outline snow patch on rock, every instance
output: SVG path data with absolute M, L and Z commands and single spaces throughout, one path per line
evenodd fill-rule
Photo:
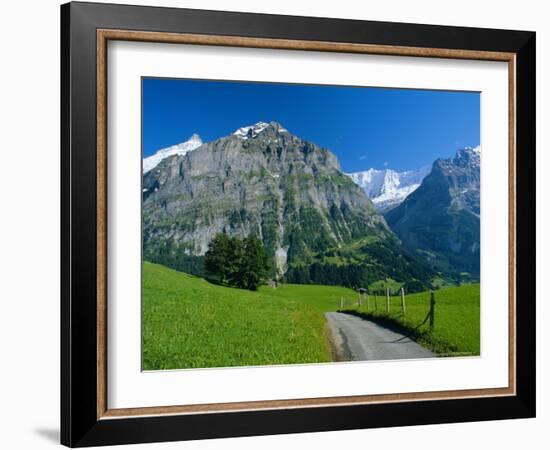
M 423 180 L 431 172 L 431 166 L 425 166 L 418 169 L 399 172 L 389 169 L 376 169 L 372 168 L 366 171 L 346 174 L 359 186 L 363 189 L 379 211 L 383 212 L 400 204 L 409 195 L 417 189 Z
M 256 124 L 239 128 L 232 134 L 245 139 L 256 137 L 256 136 L 269 126 L 269 124 L 265 122 L 258 122 Z
M 159 150 L 154 154 L 143 159 L 143 173 L 145 174 L 153 169 L 163 160 L 168 157 L 175 155 L 184 155 L 193 150 L 199 147 L 204 143 L 198 134 L 193 134 L 187 141 L 165 148 Z

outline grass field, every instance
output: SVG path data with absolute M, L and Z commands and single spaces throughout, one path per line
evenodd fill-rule
M 471 284 L 462 286 L 445 288 L 435 291 L 435 304 L 434 330 L 430 333 L 429 320 L 425 320 L 430 308 L 430 292 L 406 295 L 406 315 L 402 315 L 400 297 L 390 297 L 390 313 L 386 312 L 386 296 L 377 296 L 377 310 L 374 310 L 374 297 L 370 295 L 369 306 L 363 301 L 361 307 L 353 307 L 352 310 L 359 312 L 361 316 L 378 321 L 388 326 L 393 326 L 406 332 L 419 342 L 442 356 L 474 355 L 480 355 L 480 284 Z
M 356 299 L 357 294 L 350 289 L 333 286 L 301 285 L 284 285 L 276 289 L 265 286 L 254 292 L 215 285 L 201 278 L 172 270 L 160 265 L 145 262 L 143 268 L 143 370 L 154 370 L 326 362 L 332 361 L 324 312 L 337 310 L 340 298 Z M 429 337 L 426 324 L 416 331 L 416 336 L 420 342 L 441 353 L 456 351 L 479 353 L 479 284 L 436 291 L 435 334 Z M 407 296 L 407 315 L 404 319 L 400 314 L 398 298 L 391 298 L 390 316 L 382 312 L 386 300 L 378 296 L 378 311 L 369 311 L 378 320 L 385 320 L 412 330 L 425 318 L 429 308 L 429 292 Z M 368 313 L 363 305 L 356 313 Z
M 186 368 L 194 368 L 324 362 L 331 361 L 331 356 L 323 312 L 336 310 L 336 300 L 343 296 L 353 296 L 354 292 L 346 288 L 326 286 L 285 285 L 276 289 L 265 287 L 256 292 L 214 285 L 203 279 L 169 269 L 159 265 L 145 262 L 143 269 L 143 370 Z

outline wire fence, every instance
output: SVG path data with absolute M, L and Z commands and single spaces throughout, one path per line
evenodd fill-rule
M 406 297 L 403 287 L 393 292 L 388 288 L 384 291 L 375 291 L 369 292 L 364 289 L 358 289 L 356 297 L 340 297 L 337 306 L 337 310 L 342 311 L 353 309 L 361 309 L 368 313 L 371 312 L 381 312 L 390 313 L 390 306 L 398 298 L 401 314 L 406 315 Z M 435 326 L 435 307 L 436 303 L 434 291 L 430 291 L 430 298 L 429 309 L 426 317 L 421 324 L 422 325 L 429 321 L 430 330 L 433 330 Z

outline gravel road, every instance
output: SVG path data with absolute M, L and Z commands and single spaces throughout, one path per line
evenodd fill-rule
M 384 360 L 428 358 L 437 356 L 435 354 L 403 335 L 390 330 L 375 323 L 349 314 L 334 312 L 325 313 L 332 334 L 334 347 L 339 361 Z

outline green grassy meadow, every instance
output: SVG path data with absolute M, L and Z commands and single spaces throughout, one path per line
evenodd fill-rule
M 143 268 L 143 370 L 241 366 L 325 362 L 332 361 L 325 323 L 324 312 L 337 310 L 336 300 L 343 296 L 356 295 L 351 289 L 330 286 L 284 285 L 276 289 L 265 286 L 255 292 L 215 285 L 201 278 L 175 271 L 159 265 L 145 262 Z
M 348 305 L 358 297 L 352 289 L 334 286 L 300 285 L 285 284 L 276 289 L 264 285 L 256 292 L 216 285 L 198 277 L 169 269 L 161 265 L 145 262 L 143 266 L 143 302 L 142 306 L 143 370 L 155 370 L 326 362 L 333 360 L 324 313 L 338 310 L 340 299 L 346 297 Z M 422 325 L 414 336 L 423 344 L 441 353 L 457 351 L 479 354 L 479 285 L 470 285 L 436 291 L 435 333 L 431 338 Z M 378 311 L 367 311 L 365 305 L 354 307 L 356 314 L 367 314 L 378 320 L 386 320 L 412 330 L 423 320 L 429 309 L 429 293 L 407 295 L 407 314 L 405 318 L 400 315 L 398 298 L 391 298 L 390 315 L 384 314 L 385 300 L 378 296 Z
M 378 321 L 390 327 L 393 326 L 409 335 L 419 342 L 442 356 L 480 355 L 480 284 L 470 284 L 457 287 L 449 287 L 441 289 L 435 291 L 435 301 L 434 330 L 430 333 L 429 320 L 425 320 L 430 308 L 430 292 L 423 292 L 406 296 L 406 315 L 402 314 L 400 296 L 390 296 L 390 312 L 386 313 L 386 297 L 377 295 L 377 307 L 375 311 L 374 296 L 369 296 L 369 306 L 364 300 L 360 307 L 354 306 L 350 309 L 357 312 L 363 317 Z

